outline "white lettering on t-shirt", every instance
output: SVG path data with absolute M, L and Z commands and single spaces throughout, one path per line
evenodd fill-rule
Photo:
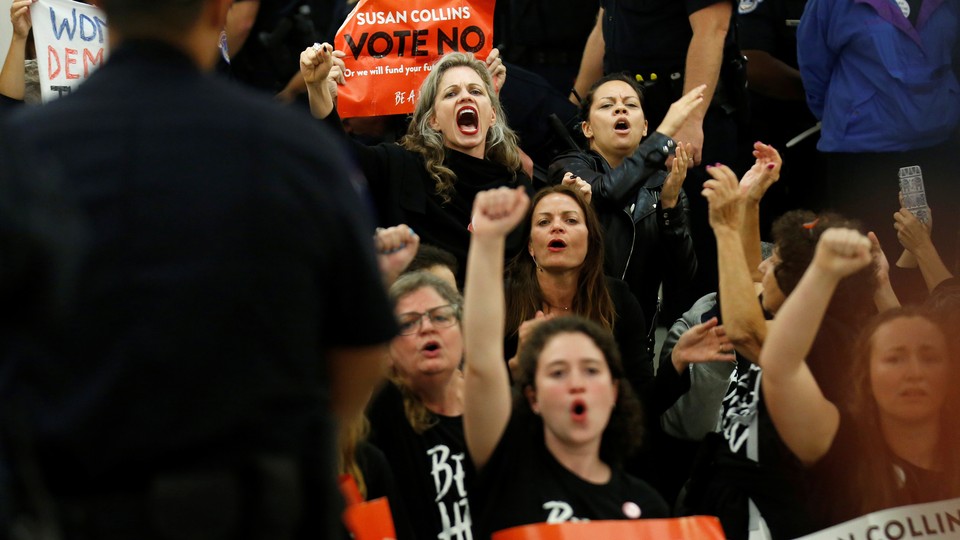
M 761 372 L 758 366 L 751 364 L 747 372 L 739 376 L 736 369 L 731 375 L 731 383 L 723 400 L 723 413 L 721 431 L 732 453 L 738 453 L 750 437 L 756 437 L 757 433 L 752 433 L 750 428 L 758 414 L 760 394 L 759 383 Z
M 548 501 L 543 504 L 543 509 L 547 511 L 548 515 L 545 522 L 549 524 L 556 523 L 585 521 L 589 521 L 589 519 L 575 517 L 573 509 L 569 503 L 562 501 Z
M 437 536 L 438 540 L 472 540 L 472 523 L 464 480 L 463 461 L 466 455 L 462 452 L 451 455 L 450 449 L 445 445 L 439 444 L 428 450 L 427 453 L 431 460 L 431 472 L 437 493 L 435 500 L 440 513 L 442 530 Z M 460 498 L 447 504 L 444 499 L 454 485 L 456 489 L 456 496 Z

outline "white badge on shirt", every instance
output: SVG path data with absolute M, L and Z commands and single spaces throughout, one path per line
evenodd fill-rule
M 897 5 L 903 14 L 905 18 L 909 18 L 911 10 L 909 3 L 905 0 L 895 0 Z
M 747 14 L 754 11 L 763 0 L 739 0 L 738 10 L 739 14 Z

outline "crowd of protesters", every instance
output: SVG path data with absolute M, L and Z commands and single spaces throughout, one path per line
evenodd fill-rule
M 362 499 L 387 498 L 397 539 L 486 539 L 499 530 L 527 524 L 716 515 L 728 539 L 797 538 L 882 509 L 960 498 L 960 218 L 951 205 L 960 203 L 960 0 L 726 0 L 555 2 L 516 0 L 497 3 L 493 52 L 483 58 L 452 51 L 434 62 L 409 117 L 341 118 L 337 88 L 349 84 L 343 52 L 328 44 L 355 2 L 240 0 L 94 0 L 109 18 L 111 55 L 73 94 L 39 105 L 29 0 L 11 0 L 12 40 L 0 76 L 0 289 L 6 304 L 0 374 L 0 538 L 346 538 L 335 474 L 352 477 Z

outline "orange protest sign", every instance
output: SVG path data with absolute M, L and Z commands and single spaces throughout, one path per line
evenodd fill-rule
M 378 498 L 371 501 L 363 501 L 355 479 L 350 474 L 341 474 L 339 478 L 339 486 L 347 506 L 342 515 L 343 522 L 354 540 L 394 540 L 396 536 L 389 503 L 385 497 Z
M 355 540 L 394 540 L 396 536 L 389 503 L 386 498 L 382 497 L 371 501 L 363 502 L 347 507 L 343 514 L 343 522 Z
M 494 533 L 491 540 L 589 540 L 601 538 L 613 539 L 628 538 L 632 540 L 724 540 L 725 536 L 719 521 L 715 516 L 694 516 L 689 517 L 666 519 L 590 521 L 570 522 L 551 524 L 542 523 L 515 527 Z
M 444 54 L 454 51 L 473 53 L 484 59 L 492 48 L 492 29 L 494 0 L 360 0 L 336 35 L 334 47 L 345 53 L 345 85 L 338 89 L 337 108 L 341 118 L 412 113 L 422 83 L 436 60 Z

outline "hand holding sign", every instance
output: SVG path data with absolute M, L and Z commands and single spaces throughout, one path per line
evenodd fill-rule
M 497 48 L 493 48 L 485 61 L 487 69 L 491 76 L 494 88 L 498 95 L 504 84 L 506 79 L 506 66 L 504 65 Z
M 327 117 L 333 110 L 337 94 L 336 87 L 337 83 L 343 84 L 343 59 L 344 53 L 334 50 L 330 44 L 324 43 L 309 46 L 300 54 L 300 71 L 307 88 L 311 112 L 316 118 L 322 119 Z
M 335 59 L 340 59 L 345 55 L 340 51 L 334 51 L 332 47 L 328 42 L 321 44 L 315 44 L 305 49 L 300 56 L 300 71 L 305 81 L 309 85 L 316 85 L 326 80 L 331 71 L 331 69 L 335 64 Z M 342 60 L 340 60 L 340 66 L 342 66 Z
M 30 5 L 38 0 L 14 0 L 11 5 L 11 23 L 13 28 L 14 36 L 20 39 L 26 39 L 32 26 L 30 14 Z
M 108 42 L 106 18 L 105 14 L 94 6 L 67 0 L 37 0 L 23 4 L 29 6 L 31 22 L 36 45 L 42 101 L 46 102 L 71 92 L 106 60 Z M 18 0 L 14 6 L 24 1 Z
M 438 59 L 449 52 L 473 53 L 481 60 L 491 55 L 493 11 L 495 2 L 491 0 L 359 0 L 337 33 L 334 43 L 336 49 L 345 52 L 343 76 L 352 82 L 339 89 L 337 108 L 342 117 L 368 116 L 411 113 L 418 97 L 419 88 Z M 497 92 L 502 87 L 506 71 L 497 55 L 487 62 Z

